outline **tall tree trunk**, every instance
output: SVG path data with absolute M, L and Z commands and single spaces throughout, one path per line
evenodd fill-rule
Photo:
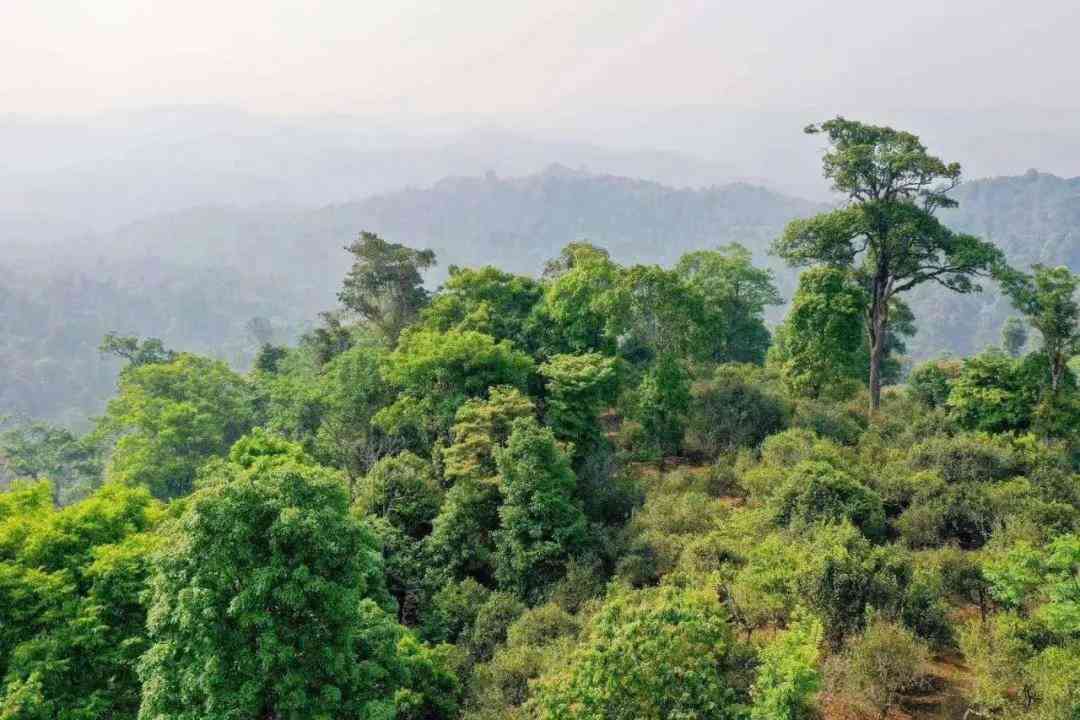
M 871 414 L 876 413 L 880 407 L 881 397 L 881 367 L 884 356 L 890 286 L 891 284 L 879 275 L 874 280 L 868 326 L 868 334 L 870 357 L 869 382 L 870 410 Z

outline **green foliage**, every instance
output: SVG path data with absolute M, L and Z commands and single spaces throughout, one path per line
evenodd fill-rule
M 801 720 L 815 716 L 811 702 L 821 685 L 821 677 L 817 668 L 823 634 L 821 621 L 806 613 L 796 613 L 795 619 L 786 630 L 768 643 L 759 654 L 760 663 L 752 691 L 753 703 L 751 710 L 751 720 Z
M 503 499 L 497 481 L 466 478 L 458 480 L 448 492 L 438 515 L 433 522 L 433 529 L 427 543 L 427 550 L 433 574 L 452 579 L 474 578 L 487 583 L 494 578 L 495 534 L 501 524 L 499 510 Z
M 909 376 L 908 381 L 909 388 L 916 399 L 932 408 L 940 408 L 945 407 L 950 395 L 953 383 L 961 373 L 963 366 L 959 361 L 945 360 L 937 360 L 924 363 L 916 367 Z
M 416 318 L 420 310 L 428 301 L 428 293 L 423 287 L 421 273 L 435 265 L 435 253 L 430 250 L 415 250 L 401 245 L 389 243 L 373 233 L 364 231 L 359 238 L 346 248 L 354 257 L 354 262 L 344 281 L 338 300 L 349 310 L 394 342 L 402 330 Z
M 61 510 L 52 509 L 49 486 L 45 482 L 17 487 L 0 496 L 0 678 L 0 716 L 15 718 L 54 718 L 62 720 L 102 717 L 133 720 L 139 707 L 140 685 L 134 666 L 148 645 L 144 628 L 146 613 L 142 601 L 152 553 L 159 541 L 150 533 L 162 512 L 146 490 L 106 484 L 82 501 Z
M 619 328 L 612 328 L 610 320 L 612 294 L 620 280 L 622 270 L 610 259 L 607 252 L 585 243 L 575 243 L 565 247 L 559 260 L 549 264 L 545 274 L 553 278 L 547 287 L 543 301 L 531 321 L 542 341 L 547 354 L 600 352 L 606 354 L 613 354 Z
M 567 457 L 558 445 L 551 431 L 538 425 L 535 420 L 526 418 L 515 421 L 506 447 L 496 451 L 496 459 L 505 500 L 499 511 L 501 526 L 496 536 L 497 576 L 500 586 L 525 599 L 532 599 L 562 575 L 568 560 L 583 551 L 586 540 L 586 521 L 576 494 L 576 480 Z
M 1038 368 L 1039 362 L 1037 357 L 1015 360 L 997 351 L 965 359 L 958 375 L 952 382 L 947 402 L 948 408 L 961 425 L 968 429 L 993 432 L 1024 431 L 1031 426 L 1036 405 L 1041 394 Z
M 967 483 L 953 486 L 937 484 L 928 485 L 918 489 L 910 505 L 895 522 L 902 538 L 912 547 L 936 547 L 952 541 L 967 549 L 977 549 L 988 541 L 999 518 L 999 513 L 987 488 L 978 484 Z
M 0 434 L 0 462 L 15 478 L 30 479 L 50 479 L 54 493 L 54 499 L 57 504 L 68 504 L 83 497 L 101 482 L 102 462 L 100 450 L 90 437 L 77 437 L 69 430 L 44 423 L 30 423 L 13 427 Z
M 1002 328 L 1002 345 L 1007 354 L 1011 357 L 1016 358 L 1021 356 L 1028 340 L 1028 330 L 1024 321 L 1016 317 L 1009 317 L 1004 324 Z
M 544 290 L 541 284 L 530 278 L 505 272 L 491 266 L 475 269 L 450 266 L 448 278 L 422 314 L 423 324 L 439 331 L 454 329 L 479 331 L 500 340 L 511 340 L 517 347 L 532 349 L 533 341 L 528 323 L 531 314 L 543 296 Z
M 141 341 L 136 336 L 121 336 L 114 332 L 109 332 L 104 337 L 99 348 L 99 352 L 116 356 L 126 361 L 129 367 L 136 367 L 141 365 L 167 363 L 176 359 L 178 353 L 167 349 L 159 338 L 151 338 Z
M 1029 663 L 1026 669 L 1033 695 L 1037 698 L 1037 703 L 1030 716 L 1036 720 L 1072 720 L 1080 714 L 1080 646 L 1075 645 L 1067 647 L 1048 647 Z
M 648 359 L 670 356 L 684 357 L 694 352 L 703 321 L 704 299 L 683 282 L 676 271 L 665 270 L 657 266 L 638 265 L 623 271 L 615 288 L 605 298 L 606 310 L 609 316 L 609 333 L 619 338 L 622 345 L 637 349 Z
M 849 521 L 870 539 L 882 540 L 885 533 L 885 515 L 880 497 L 844 472 L 825 462 L 803 461 L 792 469 L 786 484 L 773 499 L 776 521 L 783 526 L 808 526 L 818 522 L 832 522 Z
M 538 369 L 546 381 L 547 399 L 545 411 L 545 420 L 559 440 L 573 443 L 576 454 L 582 456 L 594 450 L 601 440 L 601 432 L 598 422 L 599 413 L 613 402 L 618 388 L 618 373 L 615 359 L 595 353 L 582 355 L 556 355 Z
M 453 443 L 444 450 L 442 456 L 444 479 L 452 484 L 462 480 L 492 480 L 497 473 L 495 462 L 495 450 L 506 443 L 515 419 L 534 416 L 533 401 L 514 388 L 502 386 L 490 388 L 488 400 L 469 399 L 457 411 L 452 431 Z
M 421 428 L 431 439 L 447 434 L 457 408 L 468 398 L 483 396 L 490 387 L 503 385 L 524 388 L 535 367 L 531 357 L 516 349 L 509 341 L 497 341 L 490 336 L 471 330 L 464 331 L 452 330 L 442 333 L 417 328 L 403 335 L 396 350 L 388 356 L 382 366 L 383 378 L 402 391 L 396 402 L 376 414 L 374 422 L 388 432 L 399 432 L 408 427 Z
M 1035 329 L 1039 331 L 1042 341 L 1041 353 L 1049 360 L 1049 372 L 1046 378 L 1052 394 L 1057 394 L 1066 371 L 1068 362 L 1080 346 L 1080 304 L 1077 300 L 1076 293 L 1080 279 L 1066 267 L 1050 268 L 1036 264 L 1031 275 L 1014 271 L 1003 273 L 1002 282 L 1006 293 Z
M 825 395 L 832 396 L 850 386 L 849 380 L 861 378 L 864 368 L 863 341 L 863 315 L 867 300 L 864 291 L 841 271 L 829 268 L 814 268 L 801 274 L 787 319 L 777 332 L 776 344 L 770 352 L 771 361 L 779 367 L 786 381 L 794 392 L 814 397 Z
M 993 597 L 1008 607 L 1023 608 L 1037 614 L 1049 630 L 1067 638 L 1080 637 L 1080 584 L 1076 581 L 1080 574 L 1080 535 L 1064 535 L 1055 539 L 1044 548 L 1038 549 L 1024 543 L 1019 543 L 1000 556 L 990 559 L 984 569 Z
M 701 299 L 702 320 L 698 327 L 701 336 L 697 341 L 698 350 L 705 359 L 721 363 L 763 363 L 771 339 L 763 320 L 766 307 L 782 304 L 772 271 L 754 267 L 750 251 L 736 243 L 710 251 L 695 251 L 682 256 L 674 271 Z
M 212 457 L 225 455 L 231 445 L 254 424 L 252 389 L 248 382 L 219 361 L 183 354 L 171 362 L 132 366 L 121 377 L 117 397 L 111 400 L 96 432 L 98 437 L 118 437 L 108 461 L 107 478 L 122 483 L 147 487 L 158 498 L 173 498 L 185 495 L 190 491 L 199 467 Z
M 876 610 L 890 617 L 898 617 L 912 574 L 910 559 L 892 547 L 874 547 L 851 526 L 841 526 L 833 528 L 821 528 L 813 538 L 807 564 L 798 581 L 806 603 L 823 621 L 827 639 L 837 648 L 843 639 L 859 632 L 865 627 L 868 610 Z
M 229 473 L 191 497 L 182 516 L 168 528 L 152 581 L 148 627 L 151 646 L 139 668 L 144 687 L 140 718 L 216 718 L 277 716 L 282 718 L 358 716 L 381 695 L 367 686 L 374 673 L 361 671 L 357 663 L 370 648 L 362 642 L 361 599 L 378 591 L 369 585 L 372 539 L 348 513 L 348 495 L 334 474 L 315 466 L 287 462 L 279 464 L 256 463 L 250 470 Z
M 436 479 L 430 463 L 408 452 L 378 460 L 359 485 L 354 507 L 363 515 L 369 514 L 384 518 L 393 526 L 414 539 L 422 538 L 430 532 L 432 523 L 442 504 L 443 491 Z
M 563 671 L 557 671 L 542 681 L 535 705 L 540 718 L 548 720 L 665 720 L 672 718 L 742 718 L 747 691 L 737 670 L 739 650 L 732 637 L 725 611 L 711 594 L 666 588 L 618 594 L 607 602 L 591 625 L 588 637 Z
M 693 385 L 688 425 L 689 434 L 695 445 L 711 457 L 743 447 L 756 447 L 769 436 L 785 429 L 791 410 L 785 399 L 768 384 L 763 371 L 749 365 L 723 365 L 718 367 L 710 380 Z
M 677 359 L 668 355 L 662 355 L 646 373 L 638 389 L 637 416 L 644 430 L 646 442 L 661 454 L 676 455 L 681 450 L 691 399 L 689 373 Z
M 1004 265 L 1001 250 L 973 236 L 950 231 L 933 215 L 937 209 L 955 207 L 958 203 L 948 194 L 959 182 L 961 171 L 958 163 L 947 164 L 930 154 L 915 135 L 886 127 L 870 125 L 838 117 L 816 126 L 807 126 L 806 133 L 823 133 L 831 144 L 823 157 L 824 176 L 832 181 L 834 190 L 848 197 L 848 205 L 807 219 L 792 221 L 772 247 L 775 252 L 795 265 L 820 264 L 843 270 L 865 291 L 866 329 L 870 352 L 870 410 L 877 410 L 880 404 L 881 373 L 889 336 L 889 310 L 895 296 L 930 281 L 961 294 L 980 290 L 974 279 Z
M 845 689 L 865 706 L 877 712 L 879 717 L 886 718 L 890 710 L 898 704 L 901 694 L 914 686 L 924 672 L 929 657 L 926 648 L 905 629 L 895 624 L 877 619 L 868 626 L 863 634 L 851 642 L 845 654 Z

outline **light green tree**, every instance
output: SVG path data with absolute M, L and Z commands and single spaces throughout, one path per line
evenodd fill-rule
M 118 395 L 111 401 L 95 432 L 98 438 L 117 438 L 106 468 L 106 479 L 149 488 L 157 498 L 175 498 L 190 493 L 198 468 L 212 457 L 225 455 L 229 449 L 254 423 L 253 396 L 251 385 L 221 362 L 183 353 L 171 362 L 131 366 L 120 378 Z
M 741 687 L 734 671 L 737 655 L 727 616 L 713 593 L 660 588 L 652 590 L 619 593 L 607 602 L 592 623 L 591 633 L 563 667 L 539 682 L 535 708 L 542 720 L 668 720 L 672 718 L 709 718 L 717 720 L 733 720 L 744 717 L 746 688 Z

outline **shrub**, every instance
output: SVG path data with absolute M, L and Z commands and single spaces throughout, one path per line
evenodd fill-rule
M 804 461 L 793 469 L 785 485 L 773 500 L 777 523 L 783 526 L 805 526 L 820 522 L 837 522 L 847 519 L 871 539 L 883 539 L 885 528 L 885 516 L 881 500 L 878 495 L 828 463 L 817 461 Z
M 882 719 L 886 718 L 890 709 L 898 703 L 902 693 L 913 688 L 923 675 L 929 655 L 924 645 L 905 629 L 893 623 L 878 619 L 868 626 L 865 632 L 850 643 L 844 656 L 843 679 L 842 685 L 857 702 L 877 712 Z
M 908 379 L 908 385 L 913 396 L 919 401 L 932 408 L 939 408 L 945 406 L 952 388 L 952 384 L 959 375 L 963 367 L 960 361 L 945 359 L 939 359 L 921 364 L 912 371 Z
M 820 620 L 802 612 L 787 629 L 764 647 L 759 656 L 760 664 L 752 691 L 753 703 L 751 710 L 751 720 L 800 720 L 813 717 L 812 700 L 821 685 L 821 677 L 817 668 L 823 631 Z
M 979 548 L 989 540 L 997 521 L 997 513 L 986 488 L 975 483 L 932 489 L 928 494 L 920 494 L 896 521 L 896 526 L 905 542 L 912 548 L 935 547 L 954 540 L 965 548 L 972 549 Z
M 819 436 L 846 445 L 854 445 L 867 427 L 864 418 L 851 412 L 846 405 L 834 402 L 804 398 L 796 402 L 792 426 L 810 430 Z
M 472 657 L 480 662 L 490 659 L 496 647 L 505 641 L 508 629 L 525 611 L 526 607 L 511 594 L 502 592 L 492 592 L 478 609 L 470 637 L 467 643 Z
M 1004 480 L 1020 472 L 1022 468 L 1021 459 L 1014 449 L 1004 442 L 987 435 L 971 433 L 948 437 L 935 437 L 912 448 L 909 454 L 910 465 L 915 470 L 936 470 L 947 483 Z
M 756 447 L 767 437 L 784 429 L 790 409 L 783 399 L 763 386 L 761 369 L 747 365 L 725 365 L 719 367 L 710 381 L 697 384 L 693 389 L 694 399 L 689 419 L 689 440 L 709 458 L 715 458 L 721 453 L 743 447 Z
M 442 502 L 443 492 L 436 479 L 431 464 L 408 451 L 377 462 L 359 484 L 355 507 L 360 514 L 371 514 L 384 518 L 392 525 L 411 537 L 419 538 L 428 534 Z
M 739 675 L 739 651 L 732 637 L 725 613 L 713 593 L 665 588 L 622 593 L 609 600 L 596 618 L 589 637 L 571 659 L 565 672 L 557 672 L 541 681 L 536 702 L 537 715 L 545 720 L 666 720 L 670 718 L 706 717 L 721 720 L 738 718 L 747 692 Z

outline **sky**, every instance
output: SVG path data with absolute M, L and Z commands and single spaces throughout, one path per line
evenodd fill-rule
M 594 0 L 398 2 L 363 0 L 184 0 L 35 0 L 0 3 L 0 111 L 42 116 L 87 114 L 160 105 L 212 104 L 276 114 L 354 114 L 471 115 L 496 118 L 530 118 L 535 126 L 587 124 L 616 113 L 669 111 L 702 106 L 784 111 L 840 108 L 863 112 L 995 109 L 1079 109 L 1080 5 L 1074 0 L 911 0 L 901 3 L 876 0 L 718 1 Z

